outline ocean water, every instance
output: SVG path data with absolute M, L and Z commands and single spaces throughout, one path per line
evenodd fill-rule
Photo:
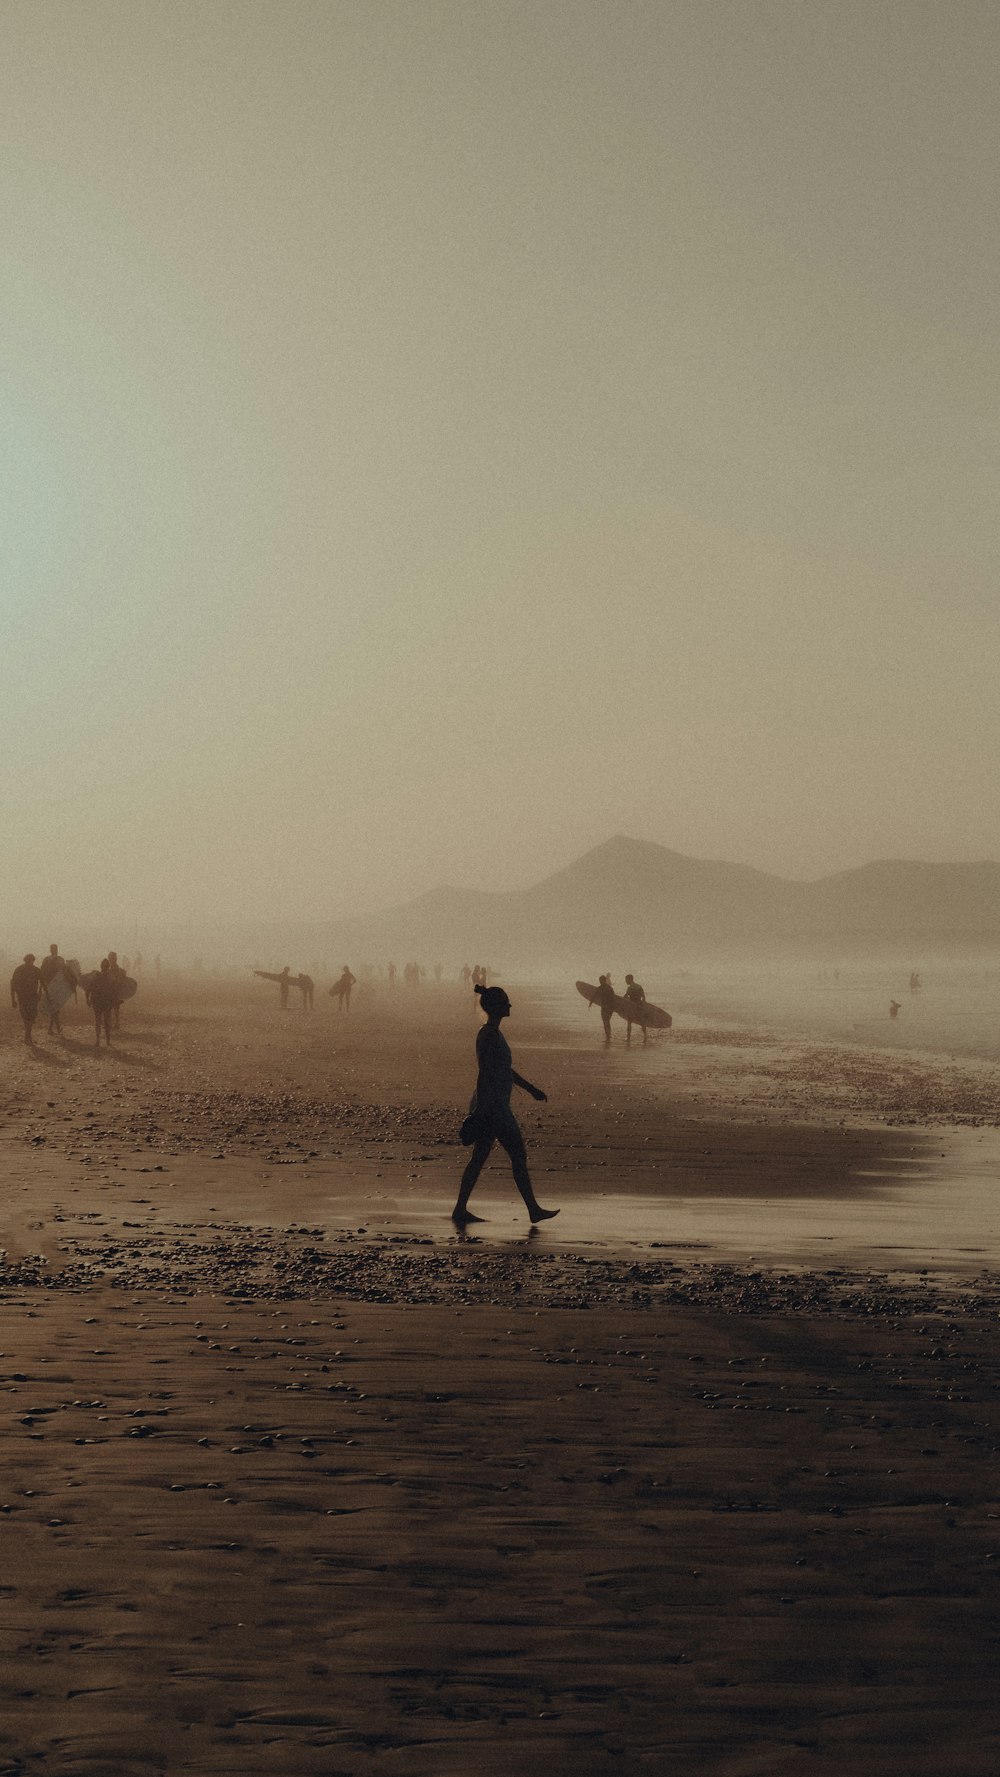
M 943 1270 L 970 1275 L 1000 1266 L 1000 1130 L 989 1126 L 1000 1109 L 1000 1068 L 993 1103 L 988 1078 L 1000 1059 L 1000 967 L 939 962 L 919 968 L 921 987 L 911 993 L 908 967 L 864 962 L 835 968 L 792 964 L 643 974 L 647 996 L 673 1013 L 676 1030 L 743 1031 L 905 1053 L 950 1063 L 968 1061 L 981 1086 L 985 1067 L 984 1127 L 915 1126 L 907 1130 L 908 1148 L 883 1162 L 864 1162 L 834 1190 L 818 1192 L 806 1168 L 801 1193 L 771 1192 L 766 1167 L 758 1172 L 754 1194 L 687 1193 L 679 1179 L 665 1175 L 663 1197 L 630 1193 L 627 1169 L 567 1202 L 550 1240 L 556 1245 L 657 1247 L 682 1255 L 814 1265 L 841 1263 L 891 1271 Z M 532 1007 L 551 1031 L 552 1047 L 593 1050 L 600 1041 L 599 1020 L 570 986 L 531 994 Z M 670 1037 L 627 1051 L 616 1019 L 607 1079 L 623 1089 L 623 1104 L 636 1081 L 655 1092 L 662 1074 L 667 1104 L 671 1095 Z M 888 1016 L 892 998 L 900 1002 L 897 1018 Z
M 792 1035 L 984 1061 L 1000 1061 L 1000 965 L 937 963 L 919 968 L 921 987 L 914 993 L 909 988 L 909 969 L 895 965 L 858 964 L 822 969 L 807 965 L 676 973 L 646 991 L 673 1012 L 678 1023 L 715 1021 Z M 892 999 L 900 1005 L 896 1018 L 889 1016 Z

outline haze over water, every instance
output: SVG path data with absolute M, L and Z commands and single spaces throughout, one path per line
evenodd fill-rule
M 978 1777 L 998 1769 L 995 1707 L 1000 863 L 997 478 L 999 10 L 973 0 L 0 0 L 0 640 L 4 671 L 0 964 L 16 964 L 0 1023 L 4 1200 L 0 1287 L 4 1470 L 4 1771 L 621 1777 L 621 1773 Z

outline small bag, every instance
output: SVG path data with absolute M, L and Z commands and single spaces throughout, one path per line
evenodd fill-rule
M 473 1111 L 465 1118 L 459 1130 L 459 1141 L 466 1146 L 472 1146 L 489 1135 L 491 1131 L 490 1120 L 480 1111 Z

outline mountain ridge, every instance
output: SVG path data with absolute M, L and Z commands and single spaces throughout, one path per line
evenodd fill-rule
M 965 864 L 883 859 L 811 880 L 787 879 L 747 865 L 690 857 L 654 843 L 618 833 L 526 889 L 465 891 L 446 884 L 372 916 L 360 915 L 310 927 L 324 952 L 379 959 L 438 958 L 536 964 L 629 953 L 639 967 L 687 950 L 794 945 L 844 947 L 938 941 L 1000 943 L 1000 863 L 988 860 Z

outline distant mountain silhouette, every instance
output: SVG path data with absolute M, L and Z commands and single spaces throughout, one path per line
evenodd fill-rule
M 632 959 L 637 966 L 718 949 L 900 946 L 1000 941 L 1000 863 L 935 864 L 901 861 L 875 863 L 810 882 L 791 881 L 742 865 L 690 858 L 653 843 L 617 835 L 528 890 L 497 893 L 442 888 L 374 916 L 340 921 L 316 931 L 313 942 L 332 957 L 435 961 L 484 960 L 502 964 L 601 964 L 607 959 Z

